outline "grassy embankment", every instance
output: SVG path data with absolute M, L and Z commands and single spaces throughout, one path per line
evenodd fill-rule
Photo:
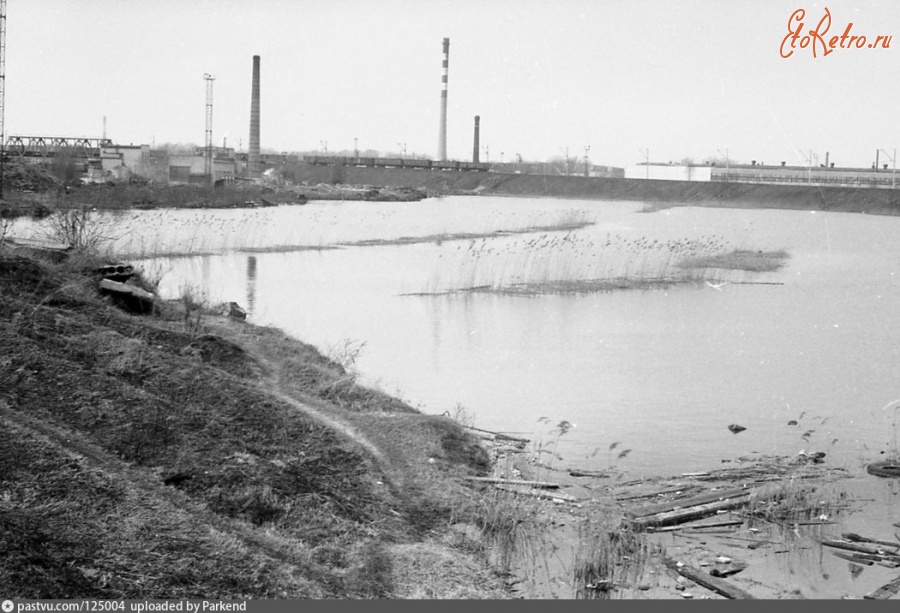
M 5 254 L 0 255 L 0 425 L 4 442 L 0 449 L 0 593 L 12 597 L 184 598 L 503 597 L 506 586 L 485 567 L 485 543 L 501 523 L 486 513 L 485 501 L 457 482 L 460 475 L 483 474 L 489 466 L 486 452 L 449 418 L 423 415 L 396 399 L 358 385 L 351 371 L 274 329 L 256 327 L 202 310 L 187 296 L 182 302 L 161 304 L 153 316 L 128 315 L 97 293 L 96 259 L 77 255 L 59 264 Z
M 465 172 L 449 172 L 407 169 L 385 169 L 345 167 L 343 179 L 347 184 L 403 186 L 421 189 L 431 195 L 454 194 L 471 194 L 503 196 L 546 197 L 599 200 L 637 201 L 647 203 L 653 208 L 676 206 L 704 206 L 746 208 L 769 208 L 850 212 L 893 215 L 900 214 L 900 190 L 865 188 L 759 184 L 728 182 L 696 182 L 634 179 Z M 334 171 L 327 167 L 302 166 L 296 180 L 311 183 L 327 182 Z

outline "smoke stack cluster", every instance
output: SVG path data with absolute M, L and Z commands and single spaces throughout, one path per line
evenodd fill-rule
M 254 54 L 253 59 L 252 86 L 250 120 L 250 131 L 248 164 L 249 176 L 258 178 L 261 174 L 260 143 L 260 56 Z
M 480 133 L 480 116 L 476 115 L 474 118 L 474 133 L 473 154 L 472 159 L 475 164 L 479 163 Z
M 442 161 L 447 160 L 447 106 L 448 75 L 449 53 L 449 46 L 450 42 L 449 38 L 443 38 L 442 84 L 441 89 L 441 107 L 439 136 L 438 157 Z

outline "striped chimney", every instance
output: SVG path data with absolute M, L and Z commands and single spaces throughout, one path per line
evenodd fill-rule
M 442 83 L 441 88 L 441 108 L 439 138 L 438 153 L 439 160 L 447 160 L 447 101 L 448 79 L 449 49 L 450 39 L 444 38 L 443 41 Z
M 248 164 L 248 169 L 250 177 L 259 177 L 261 174 L 260 141 L 260 56 L 253 55 L 251 106 L 250 117 L 250 130 Z
M 480 116 L 476 115 L 474 118 L 474 132 L 473 155 L 473 159 L 472 157 L 474 163 L 479 163 L 480 127 Z

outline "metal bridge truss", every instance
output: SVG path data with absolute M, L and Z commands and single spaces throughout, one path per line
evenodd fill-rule
M 99 158 L 102 146 L 112 146 L 112 140 L 101 138 L 64 137 L 15 136 L 10 136 L 6 139 L 3 149 L 8 156 L 49 157 L 62 156 L 91 158 Z

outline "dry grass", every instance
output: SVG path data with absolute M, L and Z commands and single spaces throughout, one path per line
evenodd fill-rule
M 19 258 L 0 258 L 0 415 L 3 440 L 27 441 L 0 449 L 0 537 L 6 557 L 0 575 L 0 592 L 20 597 L 81 596 L 128 598 L 169 597 L 244 598 L 392 597 L 406 589 L 395 585 L 399 552 L 388 543 L 418 543 L 425 535 L 446 532 L 470 503 L 470 494 L 454 477 L 486 470 L 485 452 L 450 419 L 422 415 L 395 398 L 358 386 L 352 374 L 353 345 L 347 348 L 344 367 L 280 333 L 207 314 L 201 330 L 186 329 L 179 309 L 167 308 L 152 318 L 135 318 L 119 311 L 97 296 L 89 262 L 56 266 Z M 453 557 L 459 585 L 446 584 L 442 593 L 493 595 L 497 592 L 461 561 L 475 553 L 462 547 Z
M 737 270 L 753 272 L 773 272 L 782 268 L 789 255 L 785 250 L 774 251 L 756 251 L 739 249 L 727 253 L 687 258 L 679 263 L 678 267 L 695 269 L 702 268 L 711 268 Z
M 466 248 L 460 246 L 450 252 L 441 267 L 418 295 L 488 293 L 510 295 L 577 294 L 626 290 L 664 289 L 677 285 L 701 284 L 721 281 L 724 270 L 742 271 L 753 273 L 777 270 L 788 256 L 786 252 L 760 252 L 744 250 L 728 250 L 728 244 L 717 236 L 662 240 L 644 236 L 630 237 L 619 234 L 600 237 L 574 232 L 535 234 L 528 238 L 496 237 L 472 240 Z
M 610 508 L 599 512 L 591 512 L 580 524 L 577 550 L 573 574 L 577 598 L 588 599 L 607 599 L 617 587 L 632 586 L 639 583 L 652 555 L 651 549 L 643 535 L 624 526 L 620 523 L 618 514 Z

